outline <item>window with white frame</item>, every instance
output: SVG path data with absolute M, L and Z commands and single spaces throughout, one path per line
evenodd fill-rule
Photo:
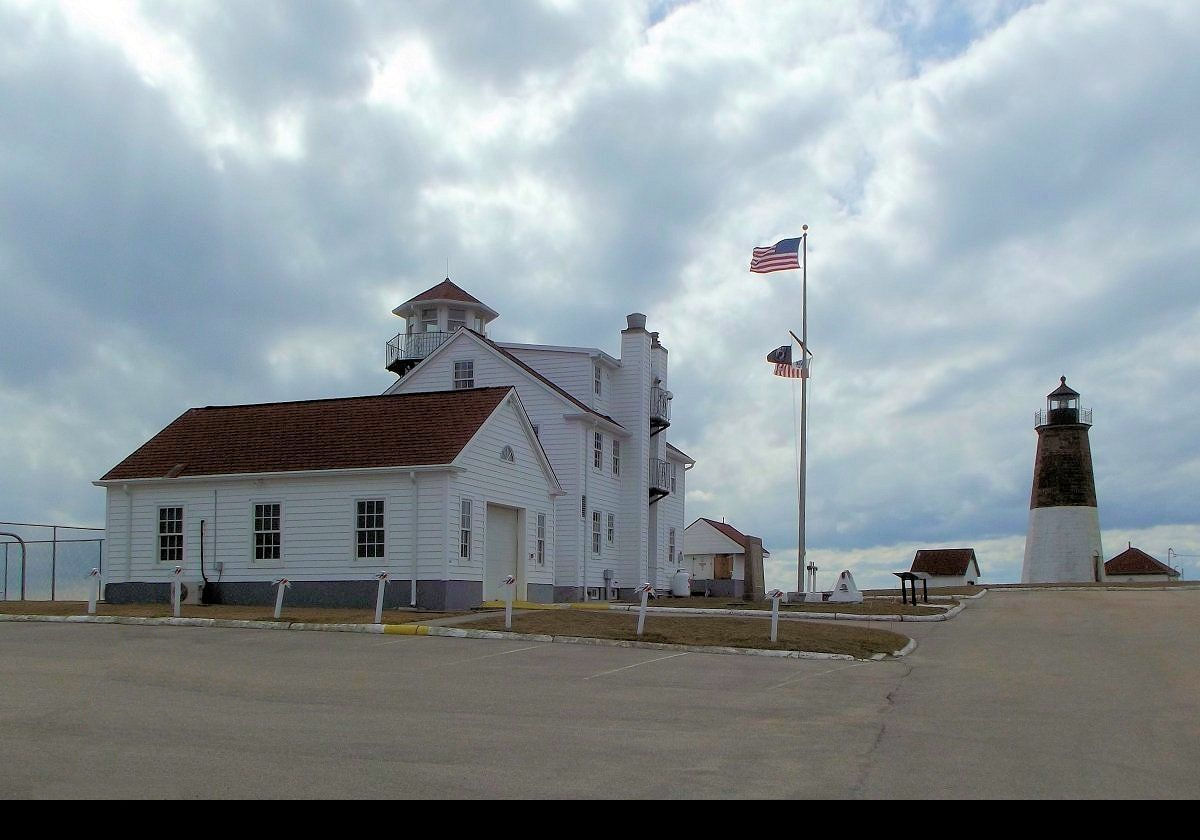
M 601 550 L 601 512 L 597 510 L 592 513 L 592 554 L 600 554 Z
M 673 463 L 671 464 L 670 485 L 670 489 L 671 493 L 676 493 L 676 477 L 677 465 Z
M 515 462 L 515 454 L 513 448 L 506 444 L 501 451 L 501 460 L 507 462 L 511 463 Z
M 421 318 L 422 330 L 425 332 L 434 332 L 438 330 L 438 314 L 436 308 L 426 308 L 421 310 Z
M 468 499 L 462 499 L 460 503 L 460 558 L 465 559 L 470 559 L 471 555 L 472 520 L 472 502 Z
M 546 515 L 542 513 L 537 513 L 536 538 L 536 558 L 539 566 L 545 566 L 546 519 Z
M 447 327 L 449 332 L 454 332 L 460 327 L 464 327 L 467 325 L 466 316 L 466 310 L 461 308 L 449 308 L 448 312 Z
M 602 372 L 601 367 L 598 363 L 594 365 L 594 394 L 598 396 L 602 395 Z
M 676 529 L 672 527 L 669 530 L 668 549 L 669 553 L 668 560 L 669 563 L 676 563 Z
M 612 442 L 612 473 L 615 477 L 620 475 L 620 444 L 618 439 L 614 438 Z
M 581 517 L 586 518 L 587 512 L 587 498 L 586 494 L 581 496 Z
M 611 547 L 614 543 L 615 537 L 615 514 L 609 513 L 607 517 L 607 542 Z
M 595 431 L 593 445 L 593 462 L 594 468 L 598 470 L 602 469 L 603 459 L 603 434 Z
M 385 554 L 384 500 L 380 499 L 356 501 L 356 555 L 358 559 L 384 558 Z
M 474 387 L 473 366 L 473 360 L 454 361 L 453 380 L 453 389 L 465 389 Z
M 172 565 L 181 565 L 183 561 L 183 507 L 163 507 L 158 509 L 158 561 Z
M 254 560 L 279 560 L 281 556 L 281 503 L 255 503 L 254 508 Z

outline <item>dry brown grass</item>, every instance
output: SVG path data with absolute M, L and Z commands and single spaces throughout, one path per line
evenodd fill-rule
M 959 595 L 966 596 L 978 594 L 994 585 L 990 584 L 985 586 L 929 587 L 928 592 L 929 596 L 940 595 Z M 883 589 L 863 590 L 863 594 L 867 596 L 893 596 L 898 600 L 901 596 L 901 591 L 898 587 L 890 589 Z M 918 583 L 917 590 L 917 598 L 921 598 L 923 593 L 922 588 Z
M 859 604 L 816 603 L 812 604 L 780 604 L 780 612 L 813 612 L 870 615 L 929 615 L 938 614 L 955 605 L 957 601 L 941 601 L 936 605 L 915 605 L 901 604 L 898 592 L 895 601 L 879 600 L 869 600 Z M 662 597 L 652 600 L 649 604 L 655 607 L 678 608 L 736 609 L 771 610 L 770 601 L 749 602 L 734 598 L 693 597 Z
M 570 610 L 544 610 L 513 615 L 513 632 L 631 640 L 679 644 L 794 650 L 846 654 L 865 659 L 876 653 L 891 653 L 903 647 L 909 641 L 908 637 L 890 631 L 824 622 L 779 621 L 779 641 L 773 644 L 769 640 L 770 619 L 723 617 L 677 617 L 651 613 L 647 615 L 644 635 L 636 636 L 637 613 Z M 503 615 L 494 615 L 463 625 L 474 629 L 505 630 Z
M 374 623 L 374 611 L 369 609 L 353 609 L 289 607 L 285 604 L 280 621 L 315 623 Z M 274 621 L 273 607 L 255 606 L 211 605 L 197 606 L 181 605 L 181 617 Z M 87 602 L 54 601 L 0 601 L 0 613 L 68 616 L 87 614 Z M 168 617 L 173 614 L 169 604 L 140 604 L 118 605 L 102 603 L 97 606 L 97 616 Z M 405 623 L 425 621 L 466 614 L 465 612 L 439 612 L 384 609 L 383 623 Z

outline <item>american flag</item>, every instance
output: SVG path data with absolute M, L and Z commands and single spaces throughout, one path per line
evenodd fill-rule
M 768 362 L 775 364 L 774 375 L 787 378 L 809 378 L 808 360 L 806 359 L 793 363 L 791 345 L 784 345 L 771 352 L 766 358 Z
M 781 240 L 772 246 L 753 248 L 750 271 L 756 273 L 768 273 L 776 271 L 800 268 L 799 257 L 799 250 L 802 237 Z

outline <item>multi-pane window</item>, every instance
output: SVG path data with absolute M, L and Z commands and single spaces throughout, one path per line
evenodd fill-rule
M 671 493 L 676 493 L 676 476 L 677 466 L 673 463 L 671 464 L 670 481 L 670 489 Z
M 603 457 L 603 435 L 599 432 L 594 432 L 593 460 L 594 468 L 598 470 L 602 469 Z
M 454 332 L 460 327 L 465 327 L 467 323 L 466 318 L 466 310 L 459 308 L 450 308 L 448 311 L 447 327 L 449 332 Z
M 601 511 L 593 511 L 592 518 L 592 552 L 598 555 L 601 551 Z
M 254 504 L 254 556 L 256 560 L 279 560 L 281 556 L 281 507 L 279 503 Z
M 361 500 L 356 502 L 356 555 L 358 559 L 381 558 L 385 556 L 384 500 Z
M 538 565 L 545 566 L 546 515 L 542 513 L 537 513 L 537 520 L 536 555 Z
M 615 537 L 615 514 L 609 513 L 607 517 L 607 541 L 610 546 L 613 545 Z
M 173 565 L 182 565 L 183 559 L 183 520 L 181 507 L 166 507 L 158 509 L 158 539 L 159 561 Z
M 612 474 L 615 476 L 619 476 L 620 472 L 620 444 L 618 440 L 614 438 L 612 442 Z
M 436 308 L 421 309 L 421 322 L 423 331 L 428 332 L 433 332 L 438 330 L 438 316 Z
M 668 550 L 669 550 L 668 562 L 672 563 L 676 562 L 676 528 L 670 528 L 669 531 Z
M 601 395 L 602 391 L 601 366 L 598 364 L 594 364 L 594 392 L 597 396 Z
M 466 360 L 464 361 L 455 361 L 453 375 L 453 388 L 458 389 L 474 388 L 473 367 L 473 360 Z
M 586 518 L 587 512 L 587 498 L 586 494 L 581 496 L 581 517 Z
M 472 504 L 470 499 L 462 499 L 460 503 L 460 558 L 465 559 L 469 559 L 471 555 L 472 511 Z

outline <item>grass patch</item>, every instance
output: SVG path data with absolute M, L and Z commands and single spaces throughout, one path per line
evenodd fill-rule
M 955 605 L 957 601 L 942 601 L 937 605 L 919 605 L 901 604 L 898 594 L 895 600 L 869 600 L 859 604 L 834 603 L 780 604 L 780 612 L 810 612 L 870 615 L 936 615 Z M 648 603 L 655 607 L 681 608 L 770 610 L 770 601 L 750 602 L 734 599 L 693 596 L 683 597 L 656 598 Z M 641 603 L 629 601 L 624 603 Z
M 374 623 L 374 610 L 309 607 L 289 607 L 285 604 L 279 621 L 315 623 Z M 198 605 L 181 605 L 181 617 L 246 620 L 274 621 L 273 606 Z M 67 601 L 0 601 L 0 614 L 20 614 L 66 616 L 87 614 L 87 603 Z M 134 617 L 169 617 L 173 615 L 170 604 L 113 604 L 99 603 L 96 615 Z M 425 621 L 466 614 L 466 612 L 439 612 L 396 609 L 384 609 L 383 623 L 405 623 Z
M 979 585 L 975 586 L 929 587 L 928 592 L 929 596 L 938 595 L 958 595 L 965 596 L 976 595 L 990 587 L 995 586 L 993 583 L 986 586 Z M 863 594 L 867 596 L 893 596 L 899 600 L 902 591 L 898 588 L 884 589 L 863 590 Z M 921 585 L 918 581 L 917 590 L 918 600 L 922 597 L 923 590 Z
M 877 653 L 892 653 L 908 643 L 908 637 L 890 631 L 841 625 L 833 622 L 780 621 L 779 626 L 779 641 L 773 644 L 769 640 L 770 620 L 744 617 L 676 617 L 654 614 L 647 614 L 644 635 L 636 636 L 637 614 L 564 610 L 546 610 L 513 615 L 513 632 L 629 640 L 679 644 L 794 650 L 844 654 L 866 659 Z M 494 615 L 473 622 L 468 626 L 473 629 L 505 630 L 503 615 Z

